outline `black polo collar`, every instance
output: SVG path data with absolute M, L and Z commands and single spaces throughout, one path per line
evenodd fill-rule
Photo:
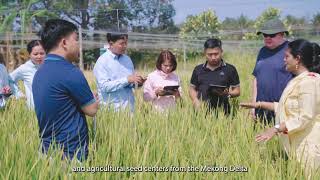
M 222 67 L 225 67 L 226 65 L 226 64 L 223 59 L 221 59 L 221 63 L 220 66 L 215 69 L 216 70 Z M 202 67 L 206 70 L 208 70 L 213 71 L 211 69 L 207 68 L 207 65 L 208 61 L 206 61 L 203 65 Z

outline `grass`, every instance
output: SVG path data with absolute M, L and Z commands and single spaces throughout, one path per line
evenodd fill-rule
M 39 143 L 37 119 L 34 112 L 27 110 L 24 100 L 11 100 L 7 105 L 6 109 L 0 112 L 0 150 L 0 179 L 118 179 L 262 179 L 305 179 L 299 163 L 292 159 L 287 158 L 277 137 L 266 143 L 254 143 L 254 137 L 257 133 L 262 131 L 262 127 L 253 123 L 246 110 L 239 109 L 235 117 L 224 117 L 221 112 L 217 116 L 206 114 L 204 109 L 194 112 L 187 91 L 189 80 L 194 66 L 202 61 L 184 63 L 179 61 L 177 73 L 182 78 L 183 96 L 183 102 L 174 109 L 166 114 L 154 112 L 148 103 L 143 102 L 141 89 L 135 91 L 136 101 L 136 111 L 133 116 L 126 112 L 118 113 L 109 112 L 102 109 L 97 113 L 97 133 L 95 138 L 92 132 L 92 118 L 87 118 L 90 134 L 89 159 L 81 164 L 75 161 L 69 163 L 62 161 L 60 152 L 53 151 L 49 154 L 52 158 L 40 156 L 38 152 Z M 237 54 L 227 54 L 226 60 L 237 67 L 241 80 L 241 96 L 234 103 L 241 101 L 246 101 L 250 99 L 251 85 L 251 74 L 254 64 L 255 54 L 235 53 Z M 96 88 L 92 72 L 84 72 L 92 89 Z M 113 171 L 118 167 L 125 172 L 92 172 L 98 171 L 97 167 L 107 171 Z M 153 69 L 146 69 L 141 73 L 146 74 L 150 73 Z M 319 174 L 314 174 L 313 179 L 319 179 Z M 155 170 L 170 171 L 176 172 L 155 172 Z M 236 168 L 246 172 L 234 172 Z M 204 170 L 207 172 L 190 172 Z M 144 170 L 153 170 L 153 172 L 146 172 Z M 72 172 L 76 170 L 86 172 Z M 144 172 L 133 172 L 143 170 Z

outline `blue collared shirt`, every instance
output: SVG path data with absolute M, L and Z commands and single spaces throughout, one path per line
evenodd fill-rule
M 40 65 L 37 65 L 35 64 L 30 60 L 20 66 L 12 72 L 10 74 L 11 77 L 14 82 L 16 83 L 20 80 L 22 80 L 24 84 L 26 97 L 27 97 L 27 106 L 32 109 L 34 108 L 33 96 L 32 89 L 32 84 L 34 76 Z
M 37 116 L 39 128 L 39 132 L 42 144 L 42 151 L 46 153 L 50 146 L 54 142 L 62 148 L 65 156 L 72 158 L 75 156 L 80 160 L 86 159 L 88 155 L 88 145 L 89 141 L 88 130 L 85 113 L 80 109 L 95 102 L 95 100 L 85 77 L 79 69 L 67 60 L 60 56 L 55 54 L 48 54 L 43 65 L 37 71 L 34 76 L 34 80 L 32 85 L 32 89 L 34 96 L 35 111 Z
M 132 89 L 133 85 L 129 83 L 127 77 L 134 73 L 134 67 L 131 59 L 126 55 L 117 55 L 113 54 L 110 50 L 108 50 L 99 57 L 94 67 L 93 72 L 96 79 L 100 103 L 108 107 L 113 107 L 117 112 L 120 108 L 123 109 L 129 106 L 129 107 L 132 112 L 134 109 L 134 97 Z

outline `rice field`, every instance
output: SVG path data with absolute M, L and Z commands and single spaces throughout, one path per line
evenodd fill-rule
M 136 104 L 134 116 L 127 112 L 115 113 L 101 109 L 97 115 L 97 132 L 94 137 L 92 118 L 87 118 L 90 132 L 89 158 L 86 162 L 80 163 L 75 161 L 69 162 L 61 160 L 61 152 L 51 151 L 48 156 L 40 155 L 38 151 L 40 140 L 38 136 L 38 126 L 36 117 L 34 112 L 27 109 L 23 100 L 12 99 L 8 104 L 5 110 L 0 111 L 0 179 L 306 179 L 298 162 L 287 157 L 277 137 L 266 143 L 255 143 L 254 138 L 257 133 L 262 131 L 263 127 L 259 123 L 255 125 L 248 115 L 248 111 L 238 107 L 237 103 L 241 101 L 249 101 L 251 90 L 252 71 L 255 59 L 255 54 L 235 53 L 226 55 L 225 60 L 237 67 L 241 83 L 241 97 L 232 101 L 237 112 L 234 117 L 226 117 L 219 112 L 218 116 L 205 113 L 204 109 L 194 111 L 187 91 L 193 67 L 197 64 L 202 63 L 202 59 L 185 64 L 179 60 L 177 73 L 182 80 L 183 94 L 183 101 L 174 109 L 166 113 L 155 113 L 148 103 L 143 102 L 141 89 L 135 90 Z M 84 72 L 92 89 L 96 89 L 92 72 Z M 146 75 L 154 69 L 138 69 L 137 71 Z M 311 179 L 320 179 L 320 173 L 314 173 Z

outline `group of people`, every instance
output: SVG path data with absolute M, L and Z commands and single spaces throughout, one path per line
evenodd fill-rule
M 136 72 L 130 57 L 124 54 L 127 47 L 128 35 L 119 33 L 107 33 L 108 48 L 104 54 L 99 57 L 94 67 L 93 72 L 96 79 L 98 91 L 98 95 L 102 105 L 117 111 L 128 108 L 133 112 L 135 100 L 132 89 L 143 86 L 143 96 L 144 100 L 151 103 L 155 109 L 162 112 L 170 108 L 175 106 L 177 100 L 181 99 L 182 91 L 180 79 L 175 72 L 177 65 L 176 57 L 171 51 L 167 50 L 161 51 L 157 59 L 155 70 L 146 77 Z M 191 79 L 190 96 L 195 107 L 198 108 L 201 101 L 206 101 L 211 108 L 223 107 L 227 115 L 231 111 L 228 99 L 232 97 L 236 97 L 240 95 L 240 83 L 238 74 L 236 68 L 232 65 L 225 62 L 222 58 L 222 42 L 218 39 L 208 39 L 204 45 L 204 51 L 206 58 L 206 62 L 196 67 L 193 72 Z M 210 85 L 226 86 L 223 90 L 216 89 L 216 91 L 209 92 Z
M 14 89 L 15 82 L 22 80 L 25 86 L 28 106 L 35 109 L 38 121 L 42 152 L 46 154 L 50 146 L 55 145 L 62 147 L 65 159 L 76 157 L 81 161 L 86 159 L 88 155 L 88 129 L 85 115 L 93 117 L 97 113 L 99 105 L 117 111 L 128 109 L 134 113 L 134 98 L 133 89 L 143 87 L 143 97 L 145 101 L 150 102 L 155 109 L 162 112 L 174 106 L 183 94 L 180 79 L 176 73 L 177 63 L 175 55 L 169 50 L 161 51 L 157 59 L 155 70 L 146 77 L 136 72 L 129 56 L 125 55 L 129 36 L 125 33 L 107 33 L 108 48 L 98 59 L 93 70 L 97 85 L 97 93 L 92 92 L 82 72 L 72 63 L 78 60 L 79 50 L 77 27 L 68 21 L 57 19 L 47 21 L 41 33 L 41 41 L 33 41 L 27 45 L 31 59 L 8 75 L 4 67 L 0 64 L 1 72 L 1 95 L 0 104 L 3 105 L 10 91 Z M 277 19 L 273 19 L 266 22 L 258 33 L 263 35 L 265 45 L 259 52 L 253 74 L 252 102 L 246 103 L 240 103 L 242 107 L 251 108 L 252 117 L 259 119 L 263 122 L 270 124 L 275 122 L 275 126 L 256 136 L 256 141 L 267 141 L 278 133 L 282 138 L 287 152 L 295 154 L 297 159 L 313 169 L 320 166 L 320 137 L 316 136 L 320 129 L 320 74 L 320 49 L 318 44 L 301 39 L 290 42 L 284 39 L 288 32 L 281 21 Z M 237 69 L 222 58 L 223 54 L 222 43 L 220 39 L 210 38 L 204 44 L 205 62 L 195 67 L 190 80 L 189 95 L 195 108 L 199 108 L 204 101 L 210 109 L 222 108 L 227 116 L 230 112 L 229 98 L 240 96 L 240 82 Z

